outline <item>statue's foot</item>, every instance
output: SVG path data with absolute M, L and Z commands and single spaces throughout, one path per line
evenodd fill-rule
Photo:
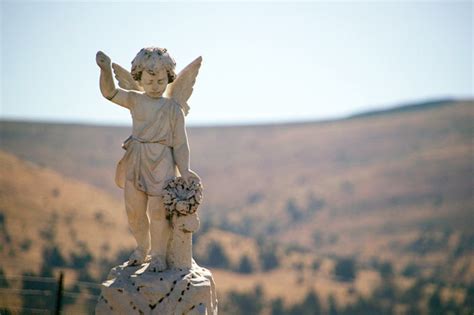
M 132 254 L 130 255 L 128 263 L 129 266 L 135 266 L 143 264 L 145 262 L 147 255 L 147 251 L 144 250 L 140 248 L 136 248 Z
M 158 255 L 152 255 L 151 261 L 149 265 L 148 270 L 152 272 L 159 272 L 163 271 L 167 269 L 166 259 L 164 256 Z

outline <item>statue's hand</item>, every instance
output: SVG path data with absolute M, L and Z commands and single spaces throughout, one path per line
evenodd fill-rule
M 101 51 L 98 51 L 96 55 L 96 62 L 99 67 L 104 70 L 111 67 L 111 60 L 106 54 Z
M 181 176 L 187 183 L 191 183 L 189 182 L 194 181 L 201 182 L 201 180 L 199 176 L 193 171 L 191 170 L 187 170 L 181 174 Z

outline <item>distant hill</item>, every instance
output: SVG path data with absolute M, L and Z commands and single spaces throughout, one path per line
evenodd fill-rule
M 360 117 L 356 120 L 344 120 L 325 123 L 236 127 L 189 128 L 192 166 L 202 177 L 206 190 L 203 211 L 214 223 L 234 231 L 252 235 L 271 232 L 272 236 L 307 246 L 311 245 L 315 228 L 328 224 L 319 217 L 325 213 L 330 214 L 329 219 L 339 214 L 369 213 L 387 211 L 394 208 L 418 208 L 426 202 L 448 207 L 450 214 L 455 215 L 450 203 L 463 203 L 467 205 L 471 202 L 472 165 L 469 154 L 472 135 L 473 102 L 453 102 L 448 106 L 419 104 L 420 110 L 408 112 L 400 109 L 387 115 Z M 129 128 L 72 125 L 1 122 L 2 149 L 22 158 L 47 167 L 105 190 L 121 199 L 122 192 L 113 182 L 115 165 L 123 153 L 120 144 L 129 135 Z M 459 224 L 466 222 L 460 216 Z M 313 226 L 307 229 L 302 225 Z
M 221 286 L 228 292 L 236 279 L 240 279 L 241 290 L 250 290 L 261 283 L 269 297 L 295 302 L 313 287 L 326 299 L 332 293 L 340 303 L 354 302 L 359 294 L 369 294 L 387 274 L 394 274 L 400 290 L 408 288 L 415 283 L 426 289 L 419 301 L 428 302 L 434 283 L 450 292 L 451 288 L 459 288 L 459 302 L 469 295 L 469 284 L 474 282 L 474 256 L 472 224 L 474 220 L 472 141 L 474 133 L 474 101 L 445 101 L 405 106 L 376 113 L 367 113 L 336 121 L 277 125 L 188 128 L 192 167 L 202 177 L 205 188 L 204 203 L 201 210 L 202 230 L 196 237 L 196 254 L 203 263 L 213 264 L 209 257 L 229 256 L 227 265 L 215 265 L 217 279 L 225 283 Z M 84 225 L 93 230 L 101 226 L 97 220 L 111 220 L 117 212 L 121 221 L 114 224 L 122 231 L 127 228 L 124 222 L 121 190 L 113 182 L 115 165 L 123 153 L 120 144 L 129 134 L 130 128 L 2 121 L 0 125 L 1 149 L 5 151 L 2 162 L 1 203 L 0 207 L 9 232 L 14 220 L 25 222 L 24 227 L 35 226 L 36 222 L 53 222 L 70 212 L 87 214 L 90 218 L 73 225 L 77 233 Z M 29 215 L 19 217 L 20 209 L 31 209 L 42 214 L 43 220 L 29 221 Z M 356 267 L 355 279 L 339 281 L 347 265 Z M 99 207 L 93 203 L 89 191 L 108 200 Z M 265 259 L 272 262 L 272 250 L 279 263 L 271 269 L 265 270 Z M 48 223 L 42 223 L 26 238 L 33 239 Z M 24 185 L 32 192 L 24 196 L 7 192 L 21 190 Z M 95 257 L 98 244 L 91 239 L 88 247 Z M 121 250 L 115 241 L 107 260 Z M 2 255 L 7 255 L 10 247 L 4 238 Z M 63 246 L 58 246 L 66 258 L 72 253 Z M 67 188 L 73 178 L 81 188 Z M 288 287 L 296 288 L 294 295 L 284 295 Z M 283 285 L 272 282 L 281 277 L 285 278 Z M 245 275 L 237 273 L 250 269 L 252 273 Z M 29 183 L 22 180 L 35 173 Z M 18 243 L 13 251 L 19 252 L 22 245 Z M 64 197 L 64 206 L 55 203 Z M 21 230 L 15 230 L 11 235 L 21 235 Z M 123 244 L 130 244 L 131 237 L 127 237 Z M 52 203 L 40 204 L 41 199 Z M 55 174 L 51 180 L 46 174 Z
M 349 116 L 347 119 L 373 116 L 389 114 L 417 111 L 431 109 L 443 106 L 447 106 L 452 105 L 458 103 L 455 99 L 451 99 L 447 98 L 448 99 L 440 99 L 414 103 L 410 104 L 407 104 L 399 106 L 395 106 L 379 110 L 372 110 L 359 113 Z

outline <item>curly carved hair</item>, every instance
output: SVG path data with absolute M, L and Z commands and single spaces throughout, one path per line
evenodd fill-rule
M 168 83 L 172 83 L 176 77 L 175 68 L 176 64 L 174 60 L 168 53 L 166 48 L 152 47 L 148 47 L 140 50 L 132 62 L 131 74 L 135 81 L 140 81 L 143 71 L 146 71 L 152 75 L 164 68 L 167 72 L 168 76 Z

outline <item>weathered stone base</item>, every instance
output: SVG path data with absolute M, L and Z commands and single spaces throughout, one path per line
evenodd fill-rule
M 217 315 L 217 298 L 214 281 L 210 271 L 199 266 L 193 261 L 192 267 L 188 269 L 173 269 L 160 272 L 152 272 L 147 270 L 149 263 L 138 266 L 129 266 L 125 263 L 112 269 L 106 281 L 102 283 L 102 289 L 96 310 L 96 315 L 109 314 L 136 314 L 140 315 L 151 314 L 169 315 L 198 314 Z

